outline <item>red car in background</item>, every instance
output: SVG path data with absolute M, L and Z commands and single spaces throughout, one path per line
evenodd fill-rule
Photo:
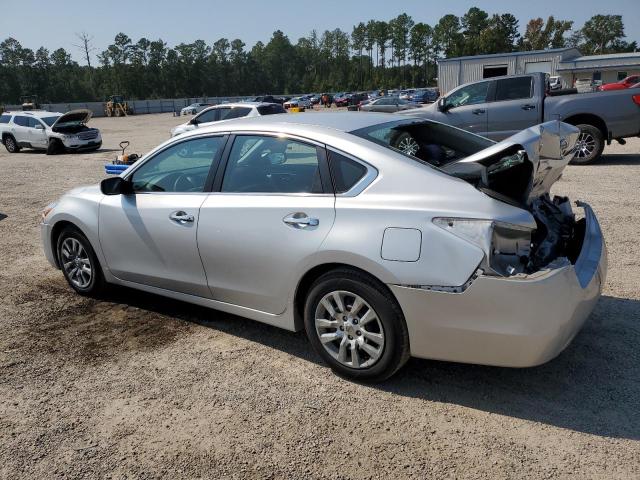
M 625 78 L 617 82 L 603 85 L 598 88 L 599 91 L 603 91 L 620 90 L 629 88 L 640 82 L 640 75 L 633 75 Z

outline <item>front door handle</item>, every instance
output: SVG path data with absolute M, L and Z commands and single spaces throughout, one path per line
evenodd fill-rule
M 170 214 L 169 217 L 172 221 L 175 221 L 181 224 L 189 223 L 194 222 L 194 216 L 183 211 L 177 211 Z
M 487 111 L 484 109 L 475 109 L 471 111 L 473 112 L 472 113 L 476 115 L 484 114 Z
M 532 110 L 536 108 L 535 105 L 529 104 L 527 104 L 520 107 L 524 110 Z
M 298 212 L 287 215 L 282 221 L 286 224 L 300 229 L 310 227 L 315 227 L 319 225 L 319 219 L 310 217 L 306 214 L 302 212 Z

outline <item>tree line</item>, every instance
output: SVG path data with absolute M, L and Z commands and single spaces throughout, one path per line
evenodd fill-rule
M 551 17 L 530 19 L 522 36 L 519 32 L 519 20 L 509 13 L 492 14 L 473 6 L 463 16 L 445 15 L 434 25 L 416 21 L 405 12 L 388 21 L 371 20 L 354 25 L 350 33 L 337 28 L 319 33 L 315 30 L 295 43 L 278 29 L 266 44 L 260 41 L 250 48 L 240 39 L 221 38 L 210 45 L 203 39 L 170 47 L 161 39 L 153 40 L 141 38 L 135 42 L 124 33 L 118 33 L 111 45 L 97 55 L 99 65 L 92 65 L 93 39 L 88 33 L 76 34 L 83 64 L 73 61 L 70 53 L 61 47 L 51 52 L 45 46 L 35 50 L 24 48 L 15 38 L 7 38 L 0 45 L 0 103 L 17 103 L 21 95 L 37 94 L 41 102 L 103 101 L 110 94 L 122 94 L 131 99 L 250 95 L 264 93 L 277 94 L 433 85 L 437 75 L 436 62 L 437 58 L 576 46 L 585 54 L 637 51 L 638 43 L 625 41 L 623 21 L 621 15 L 595 15 L 579 29 L 574 29 L 574 22 Z

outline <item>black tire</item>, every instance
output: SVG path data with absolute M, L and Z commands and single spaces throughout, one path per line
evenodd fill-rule
M 365 274 L 351 269 L 335 269 L 321 276 L 312 284 L 306 297 L 304 319 L 306 333 L 315 351 L 330 367 L 334 372 L 341 376 L 358 381 L 379 382 L 388 378 L 404 365 L 410 356 L 409 339 L 407 327 L 400 307 L 390 292 L 376 280 Z M 323 297 L 334 291 L 343 291 L 350 292 L 361 297 L 372 307 L 381 323 L 384 336 L 384 343 L 383 350 L 379 358 L 370 367 L 354 368 L 343 364 L 329 353 L 320 340 L 315 323 L 316 309 Z
M 603 134 L 600 129 L 592 125 L 586 124 L 579 124 L 575 126 L 580 129 L 580 134 L 578 148 L 579 148 L 570 163 L 577 165 L 584 165 L 592 163 L 600 158 L 605 146 L 605 139 Z M 580 142 L 584 142 L 582 148 Z
M 12 135 L 7 135 L 4 140 L 4 144 L 6 149 L 9 153 L 17 153 L 20 151 L 20 147 L 15 139 Z
M 64 146 L 60 140 L 59 139 L 51 138 L 53 139 L 49 139 L 49 140 L 46 152 L 47 155 L 53 155 L 61 153 L 64 151 Z
M 105 292 L 106 288 L 106 284 L 101 266 L 93 249 L 87 238 L 76 228 L 69 226 L 64 228 L 58 237 L 56 244 L 56 252 L 59 265 L 65 278 L 71 287 L 79 294 L 89 296 L 99 296 Z M 65 266 L 64 260 L 69 259 L 67 252 L 72 253 L 68 250 L 64 252 L 63 247 L 68 246 L 65 242 L 70 239 L 77 241 L 82 247 L 90 264 L 91 272 L 90 279 L 86 285 L 82 285 L 73 279 L 70 271 Z

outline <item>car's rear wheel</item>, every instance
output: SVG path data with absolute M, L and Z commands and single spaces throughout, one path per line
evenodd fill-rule
M 580 132 L 576 146 L 574 157 L 571 161 L 572 164 L 585 165 L 593 162 L 599 158 L 603 151 L 605 146 L 604 137 L 600 129 L 594 126 L 586 124 L 580 124 L 575 126 L 580 129 Z
M 6 150 L 10 153 L 17 153 L 21 150 L 17 143 L 14 137 L 10 135 L 9 135 L 4 139 L 4 143 Z
M 314 349 L 336 373 L 355 380 L 370 381 L 381 381 L 393 375 L 409 359 L 409 341 L 407 328 L 400 308 L 393 296 L 379 283 L 363 273 L 346 269 L 338 269 L 323 275 L 314 282 L 307 296 L 305 306 L 305 326 L 306 332 Z
M 104 291 L 105 287 L 105 282 L 101 267 L 94 251 L 88 239 L 79 231 L 72 227 L 66 227 L 59 235 L 57 241 L 57 256 L 60 267 L 69 285 L 77 292 L 83 295 L 98 295 Z

